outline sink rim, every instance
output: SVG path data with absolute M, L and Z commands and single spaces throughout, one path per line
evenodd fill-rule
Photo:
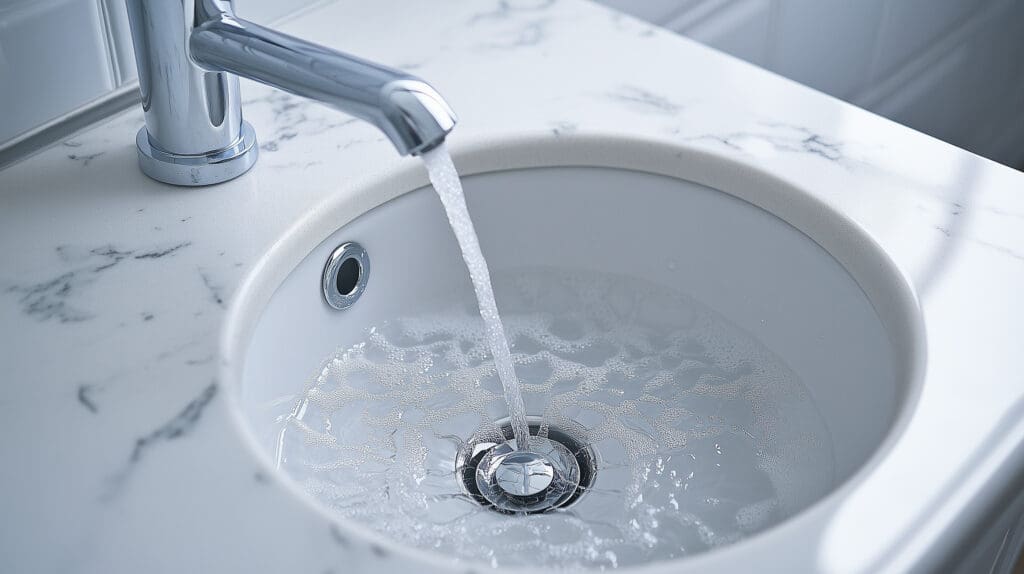
M 773 214 L 818 244 L 848 272 L 870 301 L 890 338 L 894 351 L 897 387 L 897 414 L 881 441 L 859 468 L 820 499 L 779 524 L 724 547 L 677 559 L 653 562 L 621 569 L 647 572 L 692 570 L 721 567 L 722 558 L 756 550 L 754 542 L 782 543 L 804 532 L 822 532 L 836 513 L 835 507 L 888 456 L 912 418 L 924 383 L 926 352 L 924 323 L 917 295 L 906 275 L 867 230 L 810 191 L 755 166 L 718 153 L 667 140 L 592 132 L 567 134 L 556 138 L 534 135 L 499 139 L 482 138 L 449 144 L 452 155 L 462 177 L 518 169 L 562 167 L 605 167 L 654 174 L 700 184 L 737 198 Z M 246 350 L 264 308 L 283 281 L 310 252 L 333 232 L 374 208 L 405 194 L 430 184 L 419 160 L 407 159 L 341 187 L 289 227 L 257 261 L 240 284 L 220 331 L 220 372 L 231 423 L 258 463 L 301 503 L 351 538 L 438 569 L 451 569 L 455 563 L 441 554 L 409 547 L 330 512 L 274 466 L 264 447 L 257 440 L 238 401 Z M 537 571 L 526 568 L 502 567 L 501 571 Z M 460 561 L 460 567 L 474 564 Z

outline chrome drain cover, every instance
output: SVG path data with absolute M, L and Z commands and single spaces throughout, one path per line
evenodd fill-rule
M 596 469 L 596 455 L 576 433 L 570 433 L 561 428 L 541 425 L 538 418 L 531 417 L 530 426 L 531 442 L 529 450 L 515 450 L 511 427 L 507 423 L 498 426 L 506 440 L 496 441 L 492 430 L 489 439 L 481 439 L 482 433 L 476 435 L 464 444 L 456 460 L 456 473 L 465 492 L 477 502 L 496 511 L 510 514 L 539 513 L 558 508 L 564 508 L 575 502 L 593 483 Z M 546 436 L 539 436 L 544 429 Z

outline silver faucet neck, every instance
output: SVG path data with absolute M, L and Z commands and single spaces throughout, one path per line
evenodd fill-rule
M 237 76 L 245 77 L 301 96 L 308 97 L 369 122 L 381 129 L 402 155 L 419 154 L 442 143 L 457 121 L 446 101 L 427 83 L 413 76 L 266 28 L 234 16 L 231 0 L 127 0 L 147 124 L 137 136 L 140 164 L 146 175 L 165 182 L 180 185 L 206 185 L 225 181 L 241 175 L 255 163 L 258 152 L 254 131 L 242 118 Z

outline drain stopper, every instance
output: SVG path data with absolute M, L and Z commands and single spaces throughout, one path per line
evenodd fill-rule
M 554 477 L 554 468 L 550 461 L 535 453 L 526 451 L 515 451 L 504 456 L 497 464 L 494 474 L 495 481 L 500 488 L 509 494 L 519 496 L 526 496 L 535 494 L 544 490 L 550 485 Z
M 580 483 L 580 467 L 574 455 L 562 444 L 540 437 L 532 437 L 529 450 L 516 450 L 511 441 L 498 444 L 485 453 L 476 470 L 476 485 L 481 495 L 497 509 L 514 513 L 540 512 L 561 505 L 575 493 Z
M 513 430 L 507 419 L 493 423 L 504 438 L 496 440 L 492 428 L 482 428 L 462 444 L 456 457 L 456 475 L 463 490 L 474 501 L 483 506 L 504 514 L 531 514 L 566 508 L 576 502 L 593 485 L 598 464 L 596 452 L 587 444 L 585 431 L 580 424 L 568 421 L 572 427 L 562 428 L 543 423 L 541 417 L 529 417 L 530 444 L 528 449 L 517 450 Z

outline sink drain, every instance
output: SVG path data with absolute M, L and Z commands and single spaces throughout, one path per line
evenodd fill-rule
M 542 426 L 539 417 L 531 417 L 529 423 L 531 442 L 529 450 L 516 450 L 513 446 L 513 431 L 507 421 L 499 421 L 498 426 L 506 441 L 496 441 L 492 433 L 485 438 L 483 434 L 474 435 L 460 450 L 456 460 L 456 474 L 464 492 L 481 505 L 506 514 L 540 513 L 559 508 L 565 508 L 576 502 L 594 482 L 596 467 L 596 454 L 580 437 L 583 433 L 552 426 L 546 426 L 546 436 L 540 436 Z

